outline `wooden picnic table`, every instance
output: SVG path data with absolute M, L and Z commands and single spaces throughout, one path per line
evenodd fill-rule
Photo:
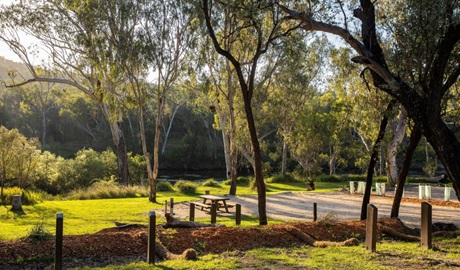
M 203 211 L 203 208 L 211 208 L 212 204 L 216 204 L 217 208 L 225 208 L 225 210 L 228 214 L 229 210 L 227 209 L 234 206 L 231 205 L 228 205 L 227 202 L 231 198 L 227 197 L 211 195 L 202 195 L 199 197 L 203 198 L 203 203 L 196 203 L 196 205 L 201 206 Z

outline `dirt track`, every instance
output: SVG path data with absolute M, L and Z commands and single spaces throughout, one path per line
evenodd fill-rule
M 267 196 L 267 215 L 271 218 L 289 221 L 309 221 L 313 220 L 313 204 L 317 202 L 317 211 L 319 220 L 331 213 L 340 221 L 346 221 L 359 220 L 363 195 L 351 194 L 345 191 L 343 192 L 326 193 L 310 192 L 294 193 L 288 192 Z M 460 227 L 460 203 L 454 201 L 449 203 L 453 207 L 439 206 L 435 204 L 436 202 L 443 204 L 443 194 L 444 188 L 438 187 L 432 187 L 432 195 L 433 223 L 438 222 L 453 223 Z M 418 186 L 406 187 L 405 198 L 410 198 L 401 203 L 400 212 L 400 218 L 408 227 L 420 228 L 420 219 L 421 207 L 418 198 Z M 378 208 L 378 217 L 390 217 L 394 191 L 388 190 L 385 196 L 371 196 L 370 203 L 374 205 Z M 257 200 L 257 196 L 230 196 L 230 204 L 241 204 L 243 215 L 258 216 Z M 174 210 L 175 216 L 181 219 L 188 219 L 189 213 L 189 202 L 175 205 Z M 209 212 L 197 209 L 195 212 L 195 217 L 210 217 Z M 229 214 L 218 211 L 218 215 L 225 216 L 234 216 L 234 209 Z M 455 201 L 455 196 L 450 198 Z

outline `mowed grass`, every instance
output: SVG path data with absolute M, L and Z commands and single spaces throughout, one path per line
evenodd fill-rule
M 198 269 L 203 270 L 210 269 L 456 269 L 460 268 L 460 239 L 456 239 L 446 240 L 437 239 L 435 243 L 436 249 L 428 249 L 420 248 L 418 243 L 411 243 L 396 241 L 385 241 L 377 243 L 377 251 L 372 253 L 366 250 L 364 244 L 352 247 L 334 247 L 320 248 L 307 246 L 287 248 L 260 248 L 243 252 L 239 251 L 234 251 L 221 254 L 201 254 L 196 261 L 174 260 L 167 260 L 151 265 L 140 261 L 97 268 L 74 268 L 78 269 L 98 269 L 102 270 L 115 269 L 127 270 L 136 269 Z
M 146 197 L 138 198 L 85 200 L 65 200 L 47 201 L 31 206 L 23 205 L 23 212 L 14 212 L 10 211 L 11 206 L 7 205 L 0 206 L 0 240 L 17 239 L 26 236 L 34 225 L 41 223 L 54 234 L 56 219 L 56 213 L 60 212 L 64 213 L 64 235 L 73 235 L 93 233 L 105 228 L 113 227 L 115 221 L 129 223 L 136 223 L 147 224 L 149 210 L 158 211 L 164 209 L 164 202 L 174 198 L 175 202 L 198 200 L 200 195 L 204 194 L 206 190 L 210 190 L 211 194 L 222 195 L 228 194 L 229 186 L 221 185 L 217 187 L 210 187 L 198 186 L 196 194 L 184 194 L 177 191 L 157 192 L 157 203 L 150 203 Z M 267 183 L 268 194 L 290 191 L 297 192 L 306 191 L 306 184 L 299 182 L 291 183 Z M 332 191 L 343 187 L 345 183 L 317 183 L 317 191 Z M 256 195 L 257 191 L 245 186 L 238 186 L 237 195 Z M 257 225 L 259 220 L 255 217 L 243 217 L 242 225 Z M 235 223 L 232 218 L 222 218 L 219 223 L 229 226 Z M 159 223 L 165 223 L 163 215 L 157 215 Z M 196 220 L 204 222 L 210 222 L 207 220 Z M 280 221 L 268 220 L 275 223 Z

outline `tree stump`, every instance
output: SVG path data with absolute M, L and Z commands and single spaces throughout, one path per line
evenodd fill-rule
M 22 211 L 22 206 L 21 195 L 13 195 L 12 206 L 12 210 L 15 211 Z

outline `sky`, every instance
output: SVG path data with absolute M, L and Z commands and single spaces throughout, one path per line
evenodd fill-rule
M 9 48 L 4 42 L 0 41 L 0 56 L 2 56 L 6 58 L 7 59 L 17 62 L 21 62 L 21 60 L 17 57 L 15 53 L 12 52 Z M 0 4 L 3 5 L 9 5 L 13 3 L 18 2 L 18 0 L 0 0 Z

